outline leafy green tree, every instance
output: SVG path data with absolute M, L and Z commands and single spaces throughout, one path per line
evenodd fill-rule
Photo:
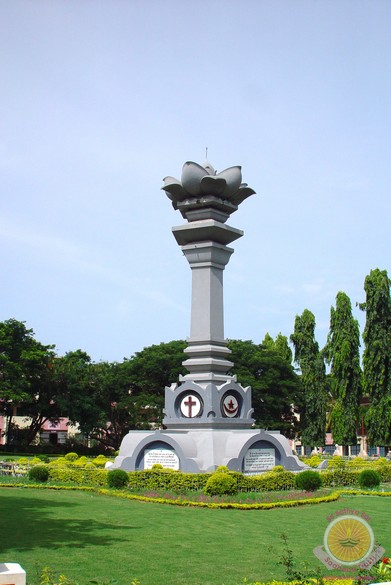
M 182 362 L 186 359 L 186 355 L 183 353 L 188 344 L 182 340 L 175 340 L 170 342 L 153 345 L 145 348 L 141 351 L 134 354 L 131 358 L 124 361 L 123 368 L 126 373 L 131 390 L 132 395 L 147 394 L 163 396 L 165 387 L 170 385 L 178 380 L 179 376 L 187 373 L 187 370 L 182 366 Z
M 294 360 L 300 366 L 304 397 L 304 404 L 301 412 L 302 434 L 302 444 L 309 446 L 316 446 L 323 445 L 325 440 L 326 408 L 328 394 L 327 388 L 324 359 L 322 354 L 319 350 L 319 346 L 315 338 L 315 316 L 306 308 L 302 315 L 295 318 L 294 332 L 290 338 L 294 346 Z
M 123 437 L 130 429 L 136 417 L 133 406 L 129 399 L 129 383 L 121 373 L 121 364 L 104 362 L 92 363 L 89 355 L 80 349 L 69 353 L 55 361 L 55 383 L 57 387 L 57 398 L 62 410 L 72 423 L 77 424 L 82 434 L 89 440 L 97 441 L 106 447 L 118 448 Z
M 100 425 L 102 420 L 105 420 L 105 413 L 101 407 L 98 398 L 100 390 L 100 379 L 97 375 L 93 364 L 89 355 L 85 352 L 79 349 L 74 351 L 68 352 L 63 356 L 56 358 L 53 363 L 53 378 L 52 382 L 55 389 L 55 400 L 63 416 L 68 417 L 71 422 L 78 425 L 82 433 L 89 436 L 93 429 Z
M 0 407 L 7 418 L 7 443 L 14 439 L 11 431 L 13 427 L 12 421 L 16 408 L 22 405 L 24 414 L 32 418 L 30 427 L 24 434 L 23 440 L 29 444 L 35 437 L 42 424 L 47 420 L 56 420 L 57 414 L 53 405 L 50 385 L 51 365 L 54 358 L 53 345 L 44 345 L 35 340 L 33 330 L 26 328 L 25 323 L 12 319 L 0 323 Z
M 130 430 L 148 429 L 161 423 L 164 391 L 163 387 L 158 394 L 143 388 L 133 389 L 133 383 L 128 370 L 128 361 L 117 364 L 102 363 L 94 365 L 95 372 L 100 381 L 98 390 L 95 395 L 97 403 L 105 414 L 100 419 L 100 424 L 91 431 L 90 436 L 100 441 L 107 446 L 118 449 L 123 438 Z
M 368 441 L 370 445 L 391 445 L 391 316 L 390 281 L 386 270 L 375 269 L 366 277 L 364 287 L 366 294 L 366 302 L 359 306 L 366 311 L 366 322 L 363 334 L 365 347 L 363 355 L 363 392 L 368 395 L 370 402 L 366 418 Z
M 181 362 L 186 358 L 182 351 L 186 346 L 185 341 L 174 341 L 169 343 L 149 346 L 121 363 L 112 363 L 102 362 L 94 364 L 83 351 L 71 352 L 58 360 L 58 381 L 62 388 L 60 393 L 68 406 L 68 416 L 72 422 L 77 423 L 82 433 L 90 439 L 98 441 L 105 446 L 118 449 L 123 438 L 130 430 L 147 429 L 161 424 L 164 401 L 164 392 L 165 386 L 177 381 L 180 373 L 186 373 Z
M 331 307 L 330 320 L 330 329 L 324 353 L 327 361 L 330 365 L 331 383 L 333 402 L 332 410 L 330 416 L 331 426 L 334 442 L 341 445 L 353 445 L 357 443 L 357 430 L 359 423 L 359 417 L 360 399 L 362 394 L 361 379 L 360 355 L 359 351 L 360 345 L 360 334 L 358 322 L 353 318 L 350 298 L 343 292 L 338 292 L 336 299 L 336 307 Z
M 280 340 L 272 343 L 277 343 L 277 349 L 267 349 L 250 341 L 230 340 L 228 346 L 232 352 L 232 360 L 236 363 L 231 373 L 237 375 L 239 380 L 244 386 L 252 385 L 254 415 L 260 426 L 272 429 L 278 429 L 288 436 L 293 434 L 298 423 L 293 404 L 299 404 L 301 395 L 300 379 L 295 373 L 291 364 L 286 358 L 287 352 Z M 145 348 L 118 366 L 118 375 L 113 388 L 107 395 L 113 396 L 114 390 L 120 393 L 121 397 L 116 405 L 117 413 L 119 408 L 128 413 L 129 429 L 150 428 L 151 424 L 161 424 L 164 401 L 164 388 L 179 380 L 179 376 L 187 373 L 182 364 L 186 357 L 183 351 L 187 345 L 183 340 L 177 340 Z M 278 351 L 279 344 L 284 356 L 280 355 Z M 107 419 L 112 421 L 112 415 Z
M 292 351 L 289 346 L 287 337 L 279 333 L 275 340 L 271 337 L 269 333 L 266 333 L 265 337 L 261 345 L 266 349 L 277 352 L 279 355 L 289 363 L 292 363 Z
M 302 388 L 300 379 L 295 372 L 291 363 L 287 358 L 287 353 L 285 348 L 282 356 L 278 349 L 281 341 L 277 345 L 271 337 L 266 336 L 263 344 L 257 345 L 251 341 L 231 340 L 227 344 L 232 353 L 231 358 L 234 363 L 234 367 L 230 373 L 236 374 L 239 382 L 244 386 L 252 386 L 252 404 L 257 426 L 273 430 L 279 430 L 286 436 L 292 438 L 296 435 L 300 424 L 297 413 L 302 401 Z

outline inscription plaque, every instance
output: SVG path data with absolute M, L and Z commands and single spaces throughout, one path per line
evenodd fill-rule
M 272 469 L 275 465 L 275 448 L 253 448 L 248 450 L 245 456 L 244 461 L 244 473 L 254 474 Z
M 154 449 L 146 449 L 144 455 L 144 469 L 151 469 L 154 464 L 161 464 L 164 468 L 168 468 L 176 470 L 179 470 L 179 459 L 175 452 L 171 450 L 162 448 L 156 448 Z

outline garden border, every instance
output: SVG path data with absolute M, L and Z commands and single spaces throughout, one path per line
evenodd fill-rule
M 249 504 L 231 502 L 194 502 L 190 500 L 176 500 L 131 494 L 122 490 L 112 490 L 105 488 L 98 488 L 90 486 L 61 486 L 40 484 L 8 483 L 0 483 L 0 488 L 42 489 L 58 491 L 62 490 L 67 491 L 87 491 L 96 493 L 102 495 L 137 501 L 188 507 L 196 507 L 218 509 L 261 510 L 267 510 L 279 508 L 285 508 L 320 504 L 339 500 L 341 496 L 348 495 L 353 496 L 357 495 L 387 497 L 391 497 L 391 492 L 377 492 L 365 490 L 336 490 L 329 495 L 317 498 L 276 502 L 264 502 Z

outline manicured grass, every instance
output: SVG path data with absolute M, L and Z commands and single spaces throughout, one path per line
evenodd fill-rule
M 250 581 L 285 578 L 284 569 L 276 563 L 282 551 L 281 533 L 287 534 L 296 558 L 315 567 L 320 564 L 311 551 L 322 543 L 328 515 L 345 507 L 367 513 L 377 541 L 385 548 L 389 556 L 391 551 L 391 503 L 388 498 L 358 496 L 346 497 L 336 502 L 305 507 L 256 511 L 187 508 L 123 500 L 93 493 L 40 490 L 20 488 L 1 488 L 0 493 L 0 515 L 2 527 L 1 548 L 1 562 L 19 562 L 27 570 L 29 584 L 33 582 L 42 566 L 50 566 L 57 574 L 62 573 L 84 585 L 93 578 L 102 581 L 116 579 L 120 585 L 129 585 L 133 578 L 139 579 L 142 585 L 240 585 L 246 576 Z

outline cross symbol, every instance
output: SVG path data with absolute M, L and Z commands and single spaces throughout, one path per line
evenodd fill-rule
M 188 409 L 188 417 L 192 418 L 192 408 L 198 403 L 194 400 L 193 402 L 193 398 L 190 394 L 187 401 L 183 403 Z

